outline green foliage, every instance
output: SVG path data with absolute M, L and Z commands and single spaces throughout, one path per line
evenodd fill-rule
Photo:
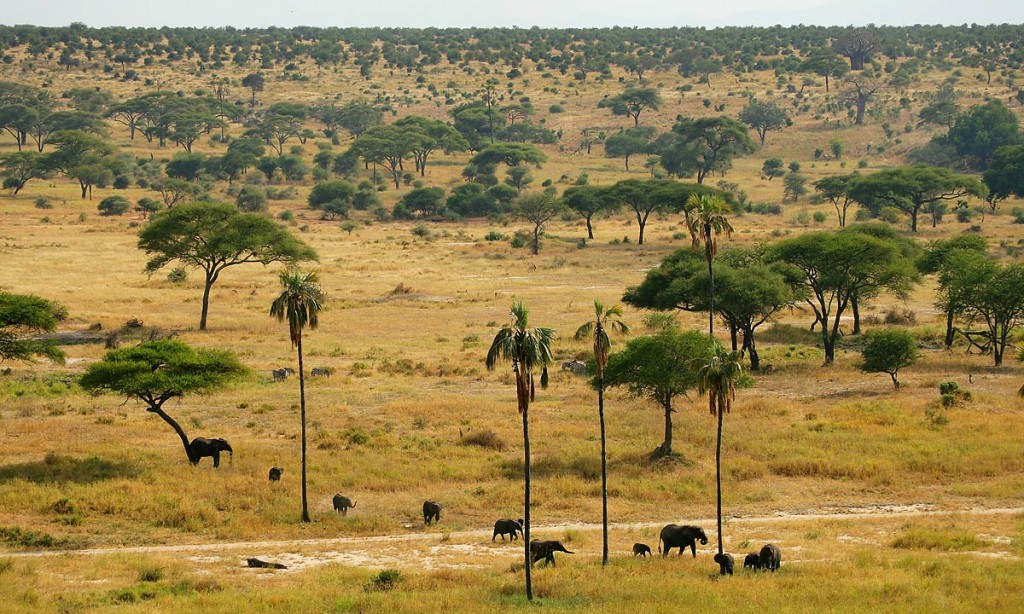
M 55 362 L 64 363 L 64 354 L 53 339 L 23 338 L 26 333 L 52 332 L 60 322 L 67 318 L 67 311 L 62 305 L 33 295 L 18 295 L 0 291 L 0 360 L 29 360 L 36 356 L 43 356 Z
M 988 166 L 994 154 L 1000 147 L 1020 144 L 1019 119 L 1015 113 L 998 100 L 993 100 L 981 105 L 975 106 L 966 112 L 958 116 L 945 138 L 940 141 L 953 147 L 957 154 L 967 159 L 975 168 L 984 169 Z
M 770 180 L 785 175 L 784 163 L 782 159 L 777 157 L 766 158 L 763 164 L 761 173 L 763 178 Z
M 381 571 L 368 581 L 364 588 L 365 592 L 386 591 L 394 590 L 401 582 L 403 577 L 400 571 L 393 569 L 386 569 Z
M 870 175 L 853 177 L 846 192 L 849 197 L 877 214 L 885 207 L 892 207 L 911 216 L 911 230 L 916 231 L 918 215 L 927 204 L 940 201 L 962 199 L 968 196 L 984 197 L 987 191 L 984 185 L 973 177 L 955 173 L 947 169 L 922 165 L 886 169 Z
M 131 207 L 130 202 L 125 198 L 121 196 L 110 196 L 105 198 L 98 204 L 97 208 L 102 216 L 118 216 L 123 215 L 129 211 Z
M 241 188 L 236 198 L 236 204 L 240 210 L 248 212 L 266 212 L 268 199 L 266 190 L 260 186 L 250 185 L 246 185 Z
M 724 172 L 731 167 L 732 159 L 752 152 L 754 148 L 747 126 L 739 121 L 724 116 L 693 119 L 682 118 L 673 126 L 672 133 L 659 152 L 662 166 L 671 174 L 684 177 L 696 174 L 698 184 L 702 184 L 706 176 L 713 172 Z
M 781 129 L 786 126 L 789 119 L 788 113 L 772 100 L 751 99 L 747 106 L 742 109 L 739 115 L 740 120 L 755 130 L 759 137 L 761 146 L 763 146 L 767 132 Z
M 904 328 L 889 328 L 869 331 L 865 337 L 865 344 L 862 350 L 863 363 L 859 367 L 862 371 L 870 373 L 884 372 L 890 375 L 895 388 L 899 389 L 898 373 L 902 368 L 910 366 L 916 362 L 918 355 L 917 346 L 912 334 Z

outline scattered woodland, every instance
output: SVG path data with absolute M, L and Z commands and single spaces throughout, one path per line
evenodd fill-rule
M 534 603 L 586 611 L 830 610 L 971 611 L 1015 608 L 1024 587 L 1024 424 L 1024 237 L 1024 50 L 1022 25 L 611 29 L 93 28 L 77 22 L 66 27 L 0 26 L 0 558 L 4 611 L 275 611 L 392 612 L 521 610 Z M 669 524 L 702 527 L 677 556 L 658 555 Z

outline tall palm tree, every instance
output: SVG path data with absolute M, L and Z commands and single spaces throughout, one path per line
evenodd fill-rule
M 719 343 L 713 340 L 714 348 L 713 353 L 708 359 L 704 360 L 698 370 L 698 390 L 700 394 L 708 393 L 710 413 L 717 416 L 716 468 L 718 553 L 723 553 L 722 514 L 721 457 L 723 421 L 724 414 L 729 412 L 735 396 L 735 388 L 742 374 L 742 366 L 737 352 L 729 352 Z
M 718 236 L 724 233 L 727 237 L 731 235 L 733 228 L 725 215 L 729 209 L 723 197 L 692 193 L 689 197 L 686 204 L 686 218 L 694 249 L 698 249 L 703 246 L 705 258 L 708 266 L 710 284 L 709 309 L 709 336 L 713 337 L 713 326 L 715 311 L 714 303 L 715 293 L 714 277 L 712 263 L 718 249 Z
M 503 326 L 495 336 L 486 356 L 486 368 L 493 371 L 499 359 L 511 361 L 515 378 L 519 413 L 522 417 L 524 450 L 524 543 L 526 591 L 528 601 L 533 599 L 530 548 L 530 449 L 528 411 L 530 402 L 534 399 L 535 391 L 533 375 L 535 369 L 542 369 L 541 386 L 547 387 L 547 366 L 552 360 L 550 345 L 555 335 L 551 328 L 528 328 L 528 309 L 520 302 L 514 302 L 510 312 L 511 322 Z
M 292 347 L 297 349 L 300 390 L 301 426 L 301 466 L 302 522 L 310 522 L 307 497 L 307 451 L 306 412 L 302 342 L 303 328 L 316 329 L 324 298 L 316 272 L 301 273 L 297 268 L 288 268 L 280 274 L 280 281 L 283 291 L 273 302 L 270 309 L 270 315 L 280 321 L 287 319 Z
M 593 345 L 597 378 L 601 448 L 602 497 L 603 565 L 607 565 L 609 558 L 608 530 L 607 493 L 606 436 L 603 393 L 604 387 L 604 372 L 608 359 L 608 353 L 611 343 L 607 331 L 608 327 L 626 334 L 629 329 L 627 324 L 618 318 L 623 314 L 620 306 L 614 306 L 606 310 L 599 300 L 594 300 L 595 320 L 582 325 L 576 332 L 575 337 L 579 341 L 593 335 Z

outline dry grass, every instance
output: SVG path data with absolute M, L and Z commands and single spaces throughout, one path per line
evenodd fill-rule
M 395 534 L 437 538 L 421 528 L 419 505 L 427 497 L 444 502 L 443 532 L 488 528 L 495 518 L 520 516 L 521 427 L 509 368 L 486 372 L 483 354 L 514 299 L 528 303 L 533 323 L 557 329 L 556 361 L 584 356 L 590 347 L 570 336 L 591 314 L 595 297 L 610 305 L 672 250 L 687 245 L 681 218 L 664 216 L 649 222 L 647 245 L 635 246 L 636 225 L 625 214 L 596 221 L 596 240 L 577 248 L 585 228 L 575 220 L 554 223 L 538 257 L 483 238 L 491 229 L 512 234 L 516 221 L 431 224 L 429 239 L 416 236 L 413 223 L 364 223 L 350 233 L 305 209 L 306 184 L 290 200 L 271 202 L 271 214 L 295 211 L 293 229 L 320 252 L 319 269 L 328 300 L 319 329 L 306 334 L 307 365 L 334 368 L 333 377 L 308 380 L 312 524 L 299 524 L 298 383 L 273 383 L 269 370 L 295 363 L 285 328 L 266 314 L 277 289 L 277 269 L 252 266 L 228 270 L 214 288 L 209 332 L 197 332 L 201 286 L 195 277 L 180 285 L 142 274 L 145 258 L 135 247 L 138 218 L 102 218 L 71 182 L 32 182 L 18 197 L 0 196 L 0 289 L 57 299 L 68 307 L 73 329 L 116 330 L 133 317 L 197 345 L 233 349 L 253 371 L 251 378 L 224 392 L 181 400 L 167 407 L 191 435 L 226 437 L 237 451 L 230 465 L 191 467 L 172 431 L 133 402 L 80 394 L 74 376 L 105 353 L 101 345 L 69 346 L 67 366 L 14 363 L 0 379 L 0 418 L 5 442 L 0 470 L 0 525 L 6 550 L 39 547 L 39 536 L 50 535 L 58 547 L 192 543 Z M 920 364 L 901 372 L 902 389 L 852 368 L 857 354 L 841 350 L 836 365 L 822 369 L 820 352 L 805 335 L 808 314 L 794 311 L 762 345 L 763 361 L 776 367 L 740 393 L 725 426 L 724 479 L 728 548 L 736 554 L 770 540 L 784 546 L 783 572 L 711 583 L 708 559 L 641 562 L 617 555 L 611 567 L 598 574 L 599 534 L 581 528 L 568 535 L 581 553 L 537 574 L 537 593 L 553 606 L 608 613 L 635 606 L 643 593 L 644 611 L 751 609 L 821 610 L 845 603 L 851 611 L 1005 609 L 1022 590 L 1020 517 L 961 516 L 950 522 L 797 516 L 783 523 L 743 523 L 743 518 L 904 504 L 956 509 L 1018 506 L 1024 492 L 1019 362 L 991 369 L 988 358 L 927 349 Z M 155 553 L 35 558 L 0 558 L 0 597 L 14 610 L 98 611 L 120 603 L 125 611 L 210 610 L 424 611 L 522 609 L 520 578 L 507 570 L 515 556 L 454 555 L 477 569 L 405 570 L 394 590 L 362 590 L 376 572 L 334 564 L 282 575 L 240 570 L 235 552 L 206 561 Z M 682 400 L 675 415 L 677 459 L 653 462 L 648 455 L 662 439 L 662 415 L 655 406 L 611 390 L 607 396 L 611 516 L 614 522 L 658 523 L 714 517 L 714 423 L 698 399 Z M 535 526 L 592 522 L 601 519 L 595 394 L 583 379 L 557 371 L 532 408 Z M 813 159 L 813 149 L 834 136 L 806 114 L 727 175 L 757 201 L 779 201 L 782 186 L 758 178 L 761 161 L 771 155 L 800 161 L 811 178 L 852 169 L 862 157 L 871 169 L 900 162 L 899 152 L 928 139 L 927 131 L 915 130 L 881 156 L 866 154 L 866 143 L 885 140 L 877 123 L 839 131 L 850 152 L 846 162 Z M 620 125 L 595 103 L 619 84 L 590 82 L 541 91 L 550 81 L 530 72 L 525 90 L 550 128 L 563 128 L 571 145 L 581 127 Z M 774 81 L 768 72 L 750 82 L 722 76 L 711 90 L 675 94 L 680 76 L 655 74 L 667 104 L 651 121 L 666 130 L 677 113 L 704 115 L 703 96 L 738 112 L 743 89 L 764 92 Z M 592 184 L 645 175 L 599 156 L 562 155 L 553 147 L 535 182 L 588 175 Z M 798 212 L 824 211 L 833 227 L 830 205 L 786 205 L 782 216 L 740 215 L 731 244 L 750 245 L 805 230 Z M 262 103 L 299 98 L 312 102 L 341 90 L 347 100 L 366 86 L 345 67 L 334 73 L 303 65 L 313 80 L 299 89 L 269 80 Z M 911 309 L 921 331 L 941 327 L 928 281 L 903 305 L 884 296 L 864 311 L 870 316 Z M 26 83 L 52 79 L 54 92 L 93 80 L 93 74 L 50 72 L 37 59 L 36 72 L 16 75 Z M 943 381 L 956 381 L 974 400 L 934 418 Z M 427 183 L 453 186 L 466 158 L 432 162 Z M 1008 215 L 987 216 L 981 232 L 994 243 L 1020 234 Z M 614 551 L 626 554 L 633 541 L 657 542 L 656 527 L 613 531 Z M 207 86 L 207 79 L 172 67 L 153 68 L 184 92 Z M 442 69 L 429 80 L 471 90 L 476 82 L 457 70 Z M 138 140 L 125 149 L 138 157 L 169 158 L 174 152 Z M 967 226 L 951 221 L 919 232 L 920 240 L 949 236 Z M 359 503 L 344 519 L 333 512 L 330 497 L 337 491 Z M 412 75 L 379 81 L 387 93 L 416 88 Z M 441 115 L 445 110 L 418 98 L 399 112 Z M 101 80 L 121 97 L 142 93 L 138 86 Z M 281 483 L 267 483 L 266 470 L 275 465 L 287 468 Z M 684 328 L 702 326 L 700 315 L 677 314 Z M 624 318 L 638 328 L 646 314 L 627 309 Z M 34 209 L 39 194 L 54 200 L 53 210 Z M 553 103 L 564 103 L 565 114 L 546 114 Z M 389 204 L 402 192 L 381 193 Z M 131 201 L 147 193 L 130 188 Z

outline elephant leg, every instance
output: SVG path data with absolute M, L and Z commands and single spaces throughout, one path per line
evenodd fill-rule
M 214 468 L 218 468 L 219 467 L 219 463 L 220 455 L 219 451 L 214 451 L 212 457 L 213 455 L 213 464 Z
M 690 547 L 694 559 L 696 556 L 696 551 L 695 542 L 691 542 Z

